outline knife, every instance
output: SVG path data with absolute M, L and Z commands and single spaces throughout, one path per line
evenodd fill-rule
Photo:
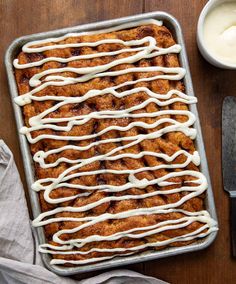
M 231 228 L 231 232 L 232 252 L 234 257 L 236 257 L 236 97 L 229 96 L 224 99 L 223 103 L 222 112 L 222 160 L 223 180 L 224 190 L 228 192 L 230 196 L 230 208 Z

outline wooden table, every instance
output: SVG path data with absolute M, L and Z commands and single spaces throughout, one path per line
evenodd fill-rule
M 17 138 L 16 129 L 9 94 L 5 69 L 3 62 L 5 50 L 14 38 L 24 35 L 81 24 L 146 12 L 160 10 L 166 11 L 174 15 L 181 23 L 185 37 L 194 87 L 199 101 L 198 105 L 209 166 L 219 220 L 220 230 L 216 241 L 207 250 L 168 258 L 129 266 L 127 268 L 174 283 L 182 284 L 187 283 L 198 283 L 202 284 L 209 283 L 236 283 L 236 261 L 230 257 L 229 213 L 229 203 L 228 197 L 223 191 L 221 169 L 221 108 L 223 98 L 228 95 L 233 95 L 236 88 L 235 72 L 217 69 L 205 62 L 199 53 L 196 44 L 196 27 L 199 14 L 204 5 L 208 1 L 202 0 L 142 0 L 87 0 L 83 1 L 69 0 L 40 0 L 26 0 L 22 1 L 14 0 L 0 0 L 0 52 L 1 56 L 0 73 L 0 131 L 1 137 L 8 145 L 14 154 L 17 165 L 23 182 L 26 187 L 21 155 Z M 89 275 L 81 275 L 86 278 Z

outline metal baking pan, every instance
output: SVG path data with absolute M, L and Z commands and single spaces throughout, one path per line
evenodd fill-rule
M 191 96 L 194 96 L 193 88 L 189 68 L 184 41 L 181 29 L 177 20 L 169 14 L 162 12 L 153 12 L 151 13 L 141 14 L 112 20 L 88 24 L 47 32 L 31 35 L 21 37 L 15 40 L 9 47 L 6 53 L 5 60 L 11 97 L 18 130 L 24 125 L 21 108 L 15 104 L 13 99 L 18 96 L 17 87 L 14 76 L 14 70 L 12 64 L 13 59 L 17 56 L 24 44 L 29 41 L 38 40 L 51 37 L 58 37 L 68 33 L 103 29 L 129 22 L 152 18 L 163 21 L 163 24 L 169 28 L 177 42 L 182 46 L 182 50 L 179 55 L 181 66 L 186 69 L 186 75 L 184 79 L 184 83 L 186 88 L 186 93 Z M 134 255 L 121 257 L 116 257 L 112 259 L 98 263 L 74 267 L 61 267 L 57 265 L 50 265 L 50 254 L 42 254 L 42 259 L 46 267 L 50 270 L 60 275 L 66 276 L 85 272 L 114 267 L 161 258 L 203 249 L 210 245 L 216 237 L 217 232 L 213 232 L 205 238 L 198 240 L 194 243 L 183 247 L 174 247 L 168 248 L 158 251 L 150 250 L 142 253 L 138 253 Z M 208 181 L 208 188 L 205 201 L 206 208 L 214 219 L 217 220 L 211 184 L 201 130 L 196 105 L 190 105 L 190 110 L 196 115 L 197 119 L 194 125 L 198 134 L 195 143 L 196 148 L 199 152 L 201 159 L 201 165 L 200 170 L 206 177 Z M 19 134 L 19 139 L 24 166 L 34 219 L 41 213 L 37 192 L 31 190 L 31 185 L 34 181 L 34 167 L 28 143 L 24 135 Z M 45 237 L 43 227 L 36 228 L 39 243 L 45 243 Z

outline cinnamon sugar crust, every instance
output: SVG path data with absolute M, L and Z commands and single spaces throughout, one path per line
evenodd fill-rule
M 146 155 L 138 159 L 128 157 L 110 161 L 106 160 L 96 161 L 74 171 L 73 173 L 91 171 L 91 175 L 87 175 L 71 178 L 68 182 L 77 185 L 95 186 L 100 185 L 109 185 L 122 186 L 128 182 L 128 175 L 108 173 L 94 174 L 92 172 L 103 169 L 122 171 L 156 166 L 169 163 L 161 158 Z M 53 254 L 52 258 L 68 260 L 83 260 L 121 254 L 130 254 L 129 248 L 170 239 L 193 232 L 204 225 L 200 221 L 195 221 L 182 228 L 166 230 L 155 234 L 138 238 L 122 237 L 113 241 L 95 241 L 85 244 L 81 249 L 73 248 L 72 250 L 88 251 L 93 248 L 106 249 L 123 248 L 128 250 L 121 252 L 105 252 L 93 251 L 87 254 Z M 61 240 L 83 239 L 92 235 L 107 236 L 129 230 L 155 225 L 163 221 L 174 220 L 184 217 L 184 213 L 176 212 L 166 212 L 168 213 L 133 216 L 121 219 L 109 219 L 92 225 L 74 233 L 60 235 Z M 107 110 L 122 110 L 136 106 L 149 98 L 145 92 L 138 92 L 125 97 L 118 98 L 111 94 L 92 97 L 81 103 L 73 103 L 65 105 L 50 113 L 47 117 L 51 118 L 72 117 Z M 96 216 L 107 213 L 114 214 L 138 208 L 149 208 L 178 202 L 189 192 L 184 191 L 174 193 L 162 194 L 140 199 L 131 199 L 106 202 L 92 209 L 82 212 L 63 212 L 57 213 L 52 217 L 72 217 L 79 218 L 91 216 Z M 49 86 L 38 92 L 37 96 L 51 96 L 82 97 L 89 91 L 95 89 L 100 90 L 126 82 L 163 74 L 162 72 L 134 72 L 116 76 L 106 76 L 92 79 L 83 83 L 78 83 L 62 86 Z M 95 190 L 88 196 L 83 196 L 57 204 L 49 204 L 44 197 L 44 191 L 39 191 L 39 197 L 42 213 L 58 207 L 81 207 L 110 196 L 138 195 L 177 188 L 186 185 L 192 186 L 191 176 L 177 176 L 167 180 L 176 184 L 163 186 L 151 185 L 144 188 L 131 188 L 125 191 L 113 192 L 107 192 Z M 120 39 L 124 41 L 137 40 L 148 36 L 156 38 L 158 47 L 166 48 L 174 45 L 175 41 L 171 33 L 166 27 L 150 24 L 124 30 L 96 35 L 86 35 L 75 37 L 70 37 L 59 43 L 95 42 L 104 39 Z M 151 124 L 164 117 L 174 119 L 179 122 L 185 122 L 188 117 L 184 115 L 164 115 L 155 117 L 133 117 L 97 119 L 92 118 L 83 125 L 74 125 L 70 131 L 57 131 L 50 129 L 44 129 L 33 131 L 32 138 L 42 134 L 48 134 L 62 136 L 84 136 L 98 133 L 110 126 L 120 126 L 125 127 L 133 122 L 140 121 Z M 48 69 L 70 67 L 83 68 L 107 64 L 115 60 L 135 54 L 135 52 L 126 52 L 117 55 L 77 60 L 66 63 L 51 61 L 37 67 L 22 69 L 15 69 L 15 74 L 19 95 L 23 95 L 33 89 L 29 84 L 29 79 L 36 74 Z M 164 134 L 159 138 L 143 140 L 136 145 L 124 149 L 115 154 L 133 153 L 137 154 L 143 151 L 149 151 L 166 154 L 170 156 L 180 150 L 184 150 L 191 154 L 195 151 L 194 141 L 182 132 L 177 131 Z M 42 139 L 35 143 L 30 145 L 32 156 L 39 151 L 47 151 L 67 145 L 85 146 L 97 141 L 108 139 L 132 136 L 151 133 L 167 126 L 168 122 L 149 129 L 136 126 L 126 131 L 111 130 L 95 138 L 78 141 L 46 139 Z M 68 58 L 72 56 L 114 51 L 124 49 L 124 44 L 110 43 L 92 47 L 53 49 L 38 53 L 28 53 L 22 52 L 18 55 L 19 65 L 38 61 L 51 56 L 55 57 Z M 105 154 L 118 147 L 127 144 L 127 141 L 99 144 L 84 151 L 70 149 L 48 156 L 44 162 L 52 163 L 63 157 L 71 160 L 86 159 Z M 174 89 L 184 92 L 184 83 L 178 80 L 158 79 L 149 81 L 140 82 L 117 89 L 121 92 L 138 87 L 146 87 L 153 92 L 164 95 L 169 91 Z M 137 67 L 161 66 L 166 67 L 180 67 L 177 54 L 166 54 L 147 59 L 143 59 L 131 64 L 123 64 L 113 67 L 108 71 L 114 71 Z M 138 179 L 153 180 L 164 176 L 169 173 L 185 170 L 199 171 L 198 167 L 191 161 L 184 169 L 176 168 L 163 168 L 156 170 L 145 170 L 134 175 Z M 58 103 L 52 100 L 42 101 L 33 101 L 23 107 L 25 125 L 30 128 L 29 119 L 41 113 Z M 86 222 L 65 221 L 51 223 L 43 226 L 48 243 L 56 246 L 60 245 L 52 239 L 54 234 L 61 230 L 74 228 Z M 35 162 L 36 179 L 55 178 L 71 167 L 71 163 L 61 162 L 57 166 L 49 168 L 43 168 Z M 187 104 L 182 102 L 175 102 L 169 105 L 162 106 L 152 103 L 131 113 L 150 113 L 165 110 L 188 110 Z M 204 193 L 188 200 L 177 208 L 192 212 L 204 210 Z M 80 189 L 63 186 L 53 190 L 50 194 L 51 198 L 69 197 L 84 192 Z M 179 241 L 170 243 L 166 246 L 184 246 L 197 240 Z M 171 164 L 182 164 L 187 160 L 186 155 L 179 155 Z M 79 75 L 69 71 L 60 73 L 61 76 L 77 78 Z M 164 249 L 165 245 L 145 249 Z M 63 121 L 57 125 L 66 125 Z M 134 234 L 141 233 L 137 229 Z

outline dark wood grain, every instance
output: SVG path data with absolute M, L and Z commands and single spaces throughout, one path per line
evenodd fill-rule
M 172 14 L 181 22 L 185 38 L 195 92 L 199 101 L 198 106 L 206 149 L 220 226 L 220 230 L 216 241 L 206 250 L 189 254 L 133 265 L 126 267 L 176 284 L 195 284 L 236 283 L 236 262 L 230 255 L 229 207 L 229 200 L 222 187 L 221 162 L 221 108 L 223 98 L 228 95 L 233 95 L 236 88 L 235 72 L 214 68 L 203 60 L 197 49 L 195 37 L 197 20 L 202 8 L 207 1 L 203 0 L 194 1 L 184 0 L 128 0 L 96 0 L 77 1 L 73 0 L 56 0 L 50 1 L 40 0 L 26 0 L 22 1 L 14 0 L 0 0 L 0 52 L 1 56 L 0 61 L 0 135 L 12 150 L 25 187 L 26 186 L 14 119 L 11 106 L 3 61 L 3 56 L 7 47 L 13 39 L 22 35 L 85 23 L 108 19 L 150 11 L 163 10 Z M 77 276 L 82 279 L 88 275 Z M 98 273 L 88 274 L 95 275 Z

